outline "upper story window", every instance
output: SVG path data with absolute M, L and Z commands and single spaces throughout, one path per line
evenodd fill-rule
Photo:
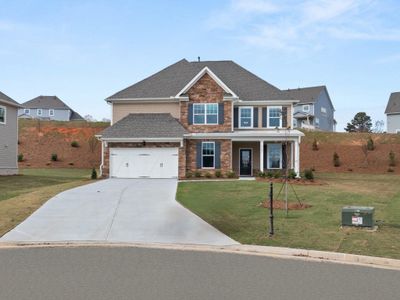
M 6 107 L 4 106 L 0 106 L 0 124 L 5 124 L 6 122 Z
M 240 107 L 239 110 L 239 128 L 252 128 L 253 126 L 253 108 L 251 107 Z
M 203 142 L 202 145 L 202 168 L 215 168 L 215 142 Z
M 49 116 L 54 116 L 54 109 L 49 109 Z
M 197 103 L 193 104 L 193 124 L 199 125 L 202 124 L 213 125 L 217 125 L 218 123 L 218 104 L 216 103 Z
M 310 105 L 303 105 L 302 108 L 303 112 L 310 112 Z
M 321 113 L 326 114 L 327 113 L 327 109 L 325 107 L 321 107 Z
M 29 115 L 30 115 L 30 109 L 24 109 L 24 114 Z
M 37 114 L 38 116 L 42 116 L 43 112 L 42 113 L 42 109 L 37 109 Z
M 268 107 L 268 112 L 267 116 L 268 120 L 268 127 L 270 128 L 274 128 L 278 127 L 278 128 L 282 127 L 282 107 L 278 106 L 274 107 Z

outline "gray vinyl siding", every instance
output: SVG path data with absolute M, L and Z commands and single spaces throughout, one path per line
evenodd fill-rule
M 18 141 L 17 111 L 17 108 L 0 103 L 0 106 L 6 107 L 6 124 L 0 124 L 0 175 L 9 175 L 18 173 L 17 155 Z
M 314 105 L 314 114 L 315 118 L 319 118 L 319 126 L 315 126 L 319 129 L 323 131 L 334 131 L 334 110 L 329 99 L 329 98 L 328 94 L 324 91 L 322 91 Z M 321 107 L 325 107 L 326 111 L 327 111 L 325 115 L 321 111 Z
M 394 114 L 390 115 L 387 115 L 387 132 L 390 133 L 396 133 L 396 131 L 400 131 L 400 114 Z
M 42 115 L 39 116 L 37 113 L 38 109 L 34 108 L 32 108 L 31 107 L 29 116 L 33 118 L 40 118 L 53 120 L 60 121 L 70 121 L 71 112 L 70 110 L 60 109 L 54 109 L 54 116 L 50 116 L 49 113 L 49 109 L 45 108 L 42 109 Z M 19 108 L 18 113 L 19 116 L 24 114 L 24 109 L 20 109 Z

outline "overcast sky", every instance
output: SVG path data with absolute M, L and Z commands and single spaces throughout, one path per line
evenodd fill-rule
M 83 115 L 90 114 L 99 119 L 110 116 L 110 109 L 104 100 L 108 96 L 181 59 L 196 60 L 198 55 L 203 60 L 233 60 L 277 87 L 283 89 L 319 85 L 326 85 L 335 107 L 339 131 L 359 111 L 366 111 L 374 120 L 385 120 L 384 111 L 390 92 L 400 91 L 400 1 L 359 1 L 355 0 L 285 1 L 240 0 L 232 1 L 61 1 L 18 1 L 0 0 L 0 90 L 21 103 L 40 95 L 57 95 L 73 108 Z

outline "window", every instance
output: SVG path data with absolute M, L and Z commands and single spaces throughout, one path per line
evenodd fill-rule
M 49 116 L 54 116 L 54 109 L 49 109 Z
M 214 125 L 218 124 L 218 104 L 214 103 L 210 103 L 212 104 L 193 104 L 193 124 L 205 124 Z
M 30 109 L 24 109 L 24 114 L 29 115 L 30 115 Z
M 0 124 L 5 124 L 6 122 L 6 107 L 4 106 L 0 106 Z
M 40 116 L 42 115 L 42 109 L 37 109 L 37 115 Z
M 321 107 L 321 113 L 326 114 L 327 113 L 327 109 L 325 107 Z
M 282 144 L 267 144 L 268 159 L 267 164 L 267 168 L 270 169 L 281 169 L 282 167 Z
M 253 126 L 253 108 L 251 107 L 239 107 L 239 117 L 240 121 L 239 124 L 239 128 L 252 128 Z
M 268 126 L 269 128 L 282 127 L 282 112 L 281 114 L 282 108 L 280 107 L 268 107 Z
M 304 105 L 302 106 L 303 112 L 310 112 L 310 105 Z
M 214 168 L 215 166 L 215 143 L 213 142 L 203 142 L 202 145 L 202 168 Z
M 318 127 L 319 126 L 319 122 L 320 122 L 319 118 L 316 117 L 315 120 L 315 126 Z

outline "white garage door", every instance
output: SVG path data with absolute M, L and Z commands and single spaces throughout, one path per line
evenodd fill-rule
M 110 155 L 110 171 L 111 177 L 122 178 L 178 178 L 178 148 L 111 148 Z

